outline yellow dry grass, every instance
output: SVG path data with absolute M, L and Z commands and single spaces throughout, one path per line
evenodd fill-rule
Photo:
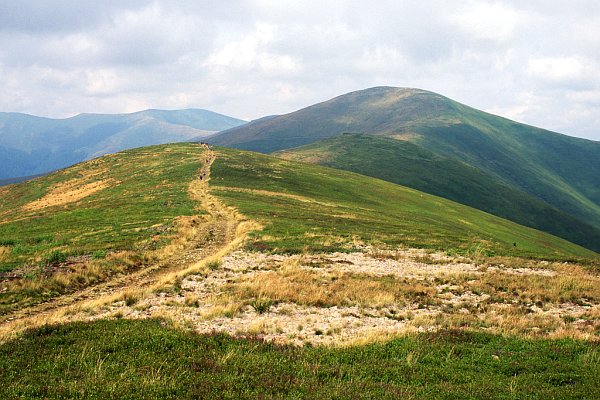
M 276 155 L 285 160 L 297 161 L 314 164 L 318 164 L 325 161 L 329 160 L 333 154 L 331 152 L 324 150 L 320 149 L 317 151 L 313 151 L 309 152 L 305 151 L 301 152 L 283 152 Z
M 421 315 L 410 321 L 410 326 L 418 330 L 460 329 L 477 330 L 484 329 L 486 332 L 508 336 L 515 336 L 527 338 L 549 338 L 553 339 L 564 338 L 570 338 L 584 340 L 594 340 L 600 327 L 600 321 L 592 322 L 583 326 L 566 322 L 558 315 L 538 313 L 530 313 L 515 307 L 503 307 L 499 305 L 489 307 L 488 312 L 480 314 L 452 314 L 444 313 Z
M 10 252 L 10 248 L 6 246 L 0 246 L 0 261 L 2 261 Z
M 222 304 L 216 304 L 205 310 L 199 315 L 205 320 L 211 320 L 218 317 L 231 317 L 240 310 L 241 303 L 237 302 L 232 299 L 224 300 L 226 299 L 219 299 L 224 303 Z
M 386 343 L 394 339 L 401 337 L 418 334 L 419 330 L 413 326 L 409 325 L 392 331 L 374 328 L 361 333 L 361 335 L 356 337 L 351 338 L 344 341 L 334 342 L 331 343 L 331 347 L 347 348 L 352 347 L 363 346 L 375 343 Z
M 24 205 L 22 209 L 29 211 L 37 210 L 49 207 L 64 205 L 78 201 L 82 199 L 114 185 L 118 183 L 111 179 L 102 180 L 85 183 L 83 179 L 74 179 L 60 184 L 51 189 L 48 193 L 41 198 L 33 201 Z
M 296 265 L 290 264 L 284 266 L 278 271 L 270 271 L 255 275 L 239 283 L 233 285 L 232 289 L 236 297 L 242 299 L 267 299 L 273 302 L 290 302 L 302 305 L 322 307 L 335 306 L 348 306 L 381 307 L 419 301 L 429 301 L 434 299 L 436 293 L 434 288 L 426 286 L 417 281 L 396 279 L 389 277 L 378 278 L 369 276 L 338 273 L 325 273 L 304 269 Z
M 101 260 L 86 260 L 79 263 L 70 264 L 68 268 L 57 271 L 48 277 L 42 280 L 18 279 L 7 283 L 5 286 L 10 292 L 36 292 L 42 290 L 55 291 L 62 291 L 66 289 L 80 288 L 97 283 L 105 279 L 109 276 L 124 272 L 140 263 L 140 259 L 132 252 L 128 251 L 122 251 L 109 254 L 105 259 L 111 263 L 109 264 Z
M 555 276 L 533 275 L 519 275 L 503 273 L 487 273 L 478 278 L 467 283 L 468 287 L 472 290 L 491 294 L 506 300 L 518 299 L 523 302 L 551 302 L 555 303 L 576 302 L 582 299 L 594 301 L 600 301 L 600 279 L 578 269 L 574 275 L 560 274 Z

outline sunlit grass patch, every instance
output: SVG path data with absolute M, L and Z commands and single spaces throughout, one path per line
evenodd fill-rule
M 198 209 L 197 201 L 191 198 L 189 188 L 201 166 L 203 149 L 196 144 L 184 143 L 134 149 L 88 161 L 35 180 L 12 186 L 0 193 L 0 238 L 2 238 L 0 258 L 0 273 L 10 277 L 0 302 L 0 314 L 25 304 L 34 303 L 102 280 L 117 273 L 128 272 L 145 264 L 183 249 L 188 241 L 196 237 L 203 224 L 202 215 L 205 211 Z
M 251 250 L 280 253 L 300 253 L 307 251 L 313 253 L 355 250 L 366 244 L 372 245 L 379 244 L 390 247 L 402 246 L 441 250 L 453 255 L 463 255 L 483 263 L 487 257 L 497 255 L 568 260 L 580 258 L 595 258 L 597 254 L 563 240 L 450 201 L 369 177 L 329 168 L 292 162 L 258 154 L 229 149 L 216 149 L 217 157 L 212 166 L 211 192 L 224 202 L 239 209 L 241 213 L 260 222 L 265 228 L 254 235 L 248 246 Z

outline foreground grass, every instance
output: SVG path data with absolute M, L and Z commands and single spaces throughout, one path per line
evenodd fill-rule
M 251 245 L 253 249 L 280 252 L 323 252 L 349 249 L 364 243 L 439 249 L 461 254 L 476 255 L 508 255 L 554 259 L 597 258 L 596 253 L 551 235 L 525 227 L 460 204 L 376 179 L 348 172 L 278 159 L 273 157 L 230 149 L 219 149 L 212 170 L 211 191 L 228 204 L 236 207 L 245 215 L 262 223 L 265 228 Z
M 329 398 L 594 398 L 600 390 L 600 348 L 597 344 L 567 340 L 526 340 L 457 331 L 450 331 L 400 338 L 388 342 L 344 348 L 309 348 L 281 347 L 255 340 L 238 340 L 223 336 L 197 336 L 166 327 L 158 320 L 134 321 L 114 320 L 46 327 L 27 333 L 20 339 L 0 346 L 0 397 L 8 399 L 21 397 L 70 398 Z

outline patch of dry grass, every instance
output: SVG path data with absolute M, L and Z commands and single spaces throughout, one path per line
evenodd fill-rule
M 207 302 L 212 305 L 201 312 L 201 317 L 206 320 L 210 320 L 219 317 L 232 317 L 239 312 L 243 305 L 239 300 L 228 294 L 223 295 L 215 296 L 208 297 Z
M 140 294 L 133 290 L 128 290 L 124 292 L 123 293 L 121 297 L 121 298 L 125 303 L 126 306 L 130 307 L 136 304 L 140 299 Z
M 40 277 L 36 279 L 20 278 L 6 283 L 5 286 L 7 292 L 18 298 L 20 293 L 25 296 L 29 293 L 37 293 L 45 291 L 49 292 L 64 293 L 77 288 L 82 288 L 99 282 L 113 275 L 134 269 L 150 261 L 147 257 L 128 251 L 123 251 L 110 254 L 104 259 L 100 260 L 91 259 L 76 263 L 70 264 L 54 272 L 47 276 Z
M 364 275 L 320 272 L 308 270 L 292 264 L 283 266 L 279 271 L 271 271 L 254 275 L 231 287 L 235 297 L 246 300 L 255 299 L 267 299 L 274 303 L 285 302 L 290 302 L 302 305 L 322 307 L 339 306 L 352 306 L 379 307 L 416 302 L 423 303 L 430 303 L 435 300 L 436 291 L 433 287 L 425 285 L 421 282 L 409 279 L 398 279 L 390 277 L 375 277 Z
M 185 297 L 184 304 L 189 307 L 199 307 L 200 303 L 199 297 L 192 293 L 188 293 Z
M 79 178 L 64 182 L 51 189 L 46 195 L 41 198 L 24 205 L 22 209 L 29 211 L 42 209 L 48 207 L 64 205 L 78 201 L 93 194 L 119 183 L 119 182 L 109 179 L 86 182 L 86 178 Z
M 523 303 L 544 303 L 549 302 L 556 303 L 588 301 L 600 302 L 600 280 L 596 277 L 586 274 L 548 276 L 536 275 L 518 275 L 502 273 L 485 273 L 476 280 L 466 283 L 471 290 L 490 294 L 494 298 L 504 301 L 517 301 Z

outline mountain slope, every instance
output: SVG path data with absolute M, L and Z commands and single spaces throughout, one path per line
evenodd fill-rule
M 600 143 L 571 137 L 521 124 L 471 108 L 434 93 L 416 89 L 378 87 L 343 95 L 289 114 L 256 121 L 214 135 L 208 140 L 215 144 L 264 152 L 288 149 L 340 135 L 345 132 L 371 134 L 412 142 L 436 155 L 465 163 L 509 186 L 514 190 L 524 192 L 575 218 L 600 228 Z
M 203 137 L 214 132 L 243 124 L 243 121 L 204 110 L 190 109 L 169 111 L 159 110 L 148 110 L 130 114 L 82 114 L 66 119 L 52 119 L 14 113 L 0 113 L 0 179 L 4 179 L 38 174 L 65 167 L 93 157 L 126 149 L 161 143 L 185 141 L 198 137 Z
M 555 397 L 592 398 L 598 391 L 598 347 L 594 344 L 600 330 L 600 285 L 597 254 L 566 241 L 453 202 L 378 179 L 326 167 L 283 160 L 272 156 L 190 143 L 178 143 L 130 150 L 97 158 L 27 182 L 0 188 L 0 371 L 0 398 L 36 397 L 199 398 L 226 396 L 237 398 L 271 397 L 346 398 L 362 392 L 367 397 L 431 397 L 431 393 L 460 398 L 510 392 Z
M 355 172 L 407 186 L 471 206 L 516 222 L 520 224 L 548 232 L 596 251 L 600 251 L 600 230 L 573 217 L 522 191 L 517 190 L 488 173 L 451 158 L 439 156 L 414 143 L 377 136 L 354 134 L 343 135 L 274 154 L 285 159 L 314 163 Z
M 223 219 L 231 206 L 263 226 L 262 231 L 254 233 L 248 246 L 254 250 L 287 253 L 362 250 L 364 246 L 419 247 L 459 254 L 503 255 L 563 260 L 597 258 L 598 254 L 562 239 L 448 200 L 381 180 L 341 170 L 283 160 L 276 157 L 223 148 L 210 151 L 193 142 L 134 149 L 101 157 L 30 181 L 0 188 L 0 280 L 8 284 L 1 288 L 0 315 L 100 282 L 114 275 L 152 267 L 152 263 L 179 265 L 183 260 L 164 261 L 170 251 L 188 261 L 194 260 L 184 251 L 191 242 L 203 247 L 192 252 L 197 256 L 232 236 L 233 227 Z M 206 179 L 198 179 L 210 169 L 210 199 L 199 200 L 200 189 L 207 192 Z
M 540 257 L 563 257 L 569 254 L 598 256 L 592 252 L 553 236 L 451 201 L 381 180 L 341 170 L 283 160 L 275 157 L 230 149 L 217 149 L 211 180 L 212 192 L 226 203 L 235 206 L 244 214 L 266 225 L 261 236 L 255 244 L 258 249 L 289 252 L 300 252 L 307 249 L 315 251 L 335 251 L 357 239 L 372 242 L 439 249 L 466 249 L 476 246 L 487 248 L 491 253 Z
M 492 253 L 546 258 L 597 257 L 595 253 L 567 241 L 454 202 L 381 180 L 331 168 L 288 161 L 275 157 L 220 147 L 214 151 L 216 159 L 212 165 L 210 186 L 213 194 L 247 216 L 264 224 L 264 229 L 253 245 L 283 252 L 297 252 L 303 249 L 336 250 L 356 242 L 399 244 L 443 250 L 467 250 L 475 244 Z M 3 248 L 0 270 L 5 272 L 32 265 L 58 251 L 71 255 L 89 255 L 98 250 L 138 250 L 154 236 L 170 230 L 158 227 L 182 215 L 191 215 L 194 205 L 185 189 L 204 165 L 203 152 L 197 143 L 182 143 L 134 149 L 95 159 L 27 182 L 0 188 L 0 244 Z

